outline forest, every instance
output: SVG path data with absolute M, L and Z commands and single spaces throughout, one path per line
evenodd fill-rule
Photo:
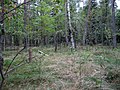
M 0 90 L 120 90 L 120 0 L 0 0 Z

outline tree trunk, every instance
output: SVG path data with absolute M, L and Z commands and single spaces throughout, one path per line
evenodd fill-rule
M 58 42 L 57 43 L 58 39 L 57 41 L 58 37 L 57 39 L 57 33 L 55 33 L 54 38 L 54 40 L 55 52 L 57 52 Z
M 24 4 L 24 33 L 25 33 L 24 40 L 24 46 L 27 50 L 28 46 L 28 42 L 27 38 L 28 38 L 26 29 L 27 23 L 27 6 L 28 5 Z M 24 0 L 24 3 L 28 2 L 25 0 Z
M 4 15 L 4 0 L 1 0 L 0 3 L 1 3 L 2 11 L 0 13 L 0 30 L 1 28 L 0 35 L 0 56 L 2 56 L 3 47 L 5 46 L 3 46 L 4 40 L 4 36 L 5 32 L 4 27 L 4 19 L 3 21 Z
M 0 21 L 1 28 L 1 32 L 0 35 L 1 33 L 0 37 L 1 47 L 0 47 L 3 52 L 4 50 L 4 32 L 5 34 L 4 25 L 4 19 L 3 21 L 4 15 L 4 0 L 1 0 L 1 4 L 2 10 L 0 13 L 0 19 L 1 23 Z
M 4 45 L 3 47 L 4 40 L 3 42 L 4 38 L 5 31 L 4 28 L 4 19 L 3 21 L 4 15 L 4 0 L 1 0 L 0 2 L 2 9 L 2 11 L 0 13 L 0 23 L 1 27 L 0 28 L 1 29 L 0 33 L 1 31 L 0 36 L 0 73 L 2 78 L 2 82 L 0 82 L 0 90 L 2 89 L 4 78 L 2 70 L 3 64 L 4 61 L 2 60 L 4 60 L 2 54 L 3 49 Z
M 89 5 L 88 3 L 89 6 L 87 15 L 85 24 L 83 36 L 83 45 L 86 45 L 86 38 L 88 30 L 88 22 L 90 14 L 91 8 L 91 0 L 89 0 Z
M 111 22 L 112 28 L 112 32 L 113 44 L 113 48 L 116 48 L 117 44 L 116 39 L 116 34 L 115 21 L 115 6 L 114 8 L 115 4 L 115 0 L 112 0 L 112 24 Z
M 71 19 L 70 6 L 70 0 L 67 0 L 67 12 L 68 16 L 67 14 L 68 18 L 68 22 L 70 33 L 70 38 L 71 44 L 71 48 L 74 49 L 75 47 L 74 39 L 73 34 L 73 28 L 71 24 Z
M 66 1 L 64 2 L 65 6 L 64 4 L 65 8 L 65 35 L 66 43 L 67 47 L 69 44 L 68 35 L 67 30 L 68 32 L 68 28 L 67 17 L 67 5 Z

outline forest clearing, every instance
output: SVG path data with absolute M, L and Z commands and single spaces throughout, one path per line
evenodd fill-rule
M 0 0 L 0 90 L 120 90 L 120 0 Z
M 5 86 L 3 90 L 119 90 L 120 88 L 120 61 L 120 47 L 116 50 L 112 49 L 109 48 L 111 47 L 103 47 L 99 46 L 93 47 L 87 46 L 89 47 L 77 47 L 80 49 L 78 49 L 73 52 L 68 48 L 66 48 L 62 47 L 58 52 L 54 52 L 54 48 L 52 47 L 48 48 L 40 48 L 36 47 L 32 48 L 33 54 L 32 53 L 33 57 L 35 56 L 35 58 L 33 58 L 31 62 L 27 62 L 26 52 L 22 52 L 16 59 L 11 67 L 12 68 L 18 67 L 15 70 L 9 74 L 4 83 L 4 87 Z M 11 58 L 13 58 L 16 51 L 8 51 L 4 53 L 5 57 L 4 68 L 5 70 L 11 61 Z M 24 65 L 17 67 L 19 63 L 24 60 L 25 65 Z M 38 52 L 39 50 L 43 51 L 46 55 L 43 54 L 43 56 Z

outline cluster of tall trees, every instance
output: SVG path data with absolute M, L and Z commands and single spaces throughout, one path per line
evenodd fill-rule
M 25 47 L 32 46 L 47 45 L 51 44 L 55 45 L 56 49 L 58 44 L 61 43 L 71 46 L 71 48 L 75 48 L 78 43 L 82 45 L 91 45 L 98 44 L 107 45 L 111 45 L 115 48 L 117 44 L 117 41 L 119 44 L 120 40 L 119 39 L 120 35 L 119 31 L 120 27 L 120 11 L 117 7 L 115 0 L 99 0 L 99 2 L 97 2 L 97 0 L 49 0 L 24 0 L 24 2 L 18 3 L 18 0 L 1 0 L 0 3 L 1 4 L 0 9 L 0 26 L 1 31 L 0 36 L 0 51 L 4 50 L 5 47 L 14 46 L 22 46 L 24 45 Z M 81 6 L 81 3 L 83 3 L 83 6 Z

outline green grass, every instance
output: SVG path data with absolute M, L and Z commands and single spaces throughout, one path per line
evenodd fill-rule
M 4 90 L 13 90 L 37 90 L 35 89 L 42 90 L 68 90 L 77 90 L 85 88 L 89 89 L 93 87 L 89 87 L 89 84 L 93 84 L 94 88 L 95 86 L 97 87 L 101 85 L 102 85 L 103 81 L 107 81 L 101 77 L 106 74 L 108 78 L 109 76 L 109 72 L 114 71 L 114 69 L 119 70 L 120 68 L 120 52 L 119 54 L 120 48 L 114 49 L 113 49 L 106 47 L 93 47 L 87 46 L 87 48 L 85 47 L 78 47 L 78 49 L 73 52 L 71 52 L 71 50 L 69 48 L 63 47 L 56 52 L 54 52 L 54 48 L 53 47 L 47 48 L 49 47 L 45 47 L 39 48 L 41 47 L 36 47 L 32 48 L 32 52 L 36 59 L 35 58 L 29 63 L 25 61 L 27 63 L 26 64 L 20 67 L 9 73 L 9 74 L 5 81 L 4 86 Z M 6 70 L 6 69 L 10 63 L 16 52 L 17 51 L 12 52 L 12 53 L 9 51 L 5 51 L 4 54 L 5 59 L 4 66 L 4 70 Z M 13 68 L 23 60 L 25 60 L 28 58 L 27 53 L 29 52 L 24 52 L 20 54 L 13 63 L 11 68 Z M 39 49 L 50 56 L 45 56 L 41 58 L 40 59 L 41 55 L 38 52 Z M 98 70 L 102 73 L 100 74 L 96 74 L 93 76 L 91 76 L 95 73 L 94 71 L 98 69 Z M 82 78 L 84 82 L 85 83 L 81 83 L 79 79 L 80 77 L 84 77 Z M 115 84 L 119 84 L 117 81 L 116 83 L 114 78 L 113 83 Z M 105 72 L 106 73 L 103 73 L 100 71 L 104 70 Z M 118 78 L 117 76 L 117 80 L 120 80 L 119 76 Z M 107 82 L 110 86 L 112 84 L 108 82 Z M 103 79 L 102 81 L 99 80 Z M 85 78 L 89 77 L 88 78 L 88 79 Z M 101 67 L 104 67 L 104 69 L 103 68 Z

